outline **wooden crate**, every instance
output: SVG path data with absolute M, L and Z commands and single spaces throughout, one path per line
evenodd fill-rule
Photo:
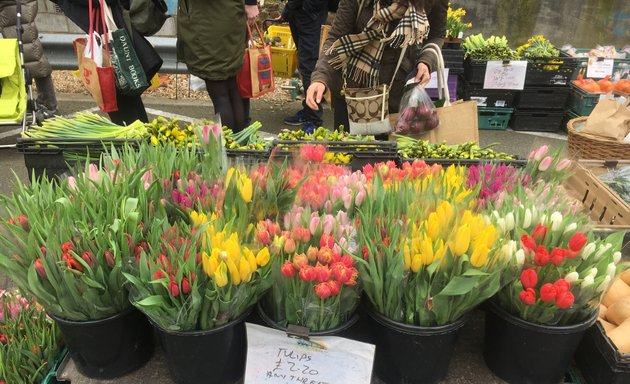
M 626 202 L 600 180 L 596 176 L 606 173 L 615 168 L 630 165 L 630 161 L 612 161 L 585 160 L 577 162 L 572 169 L 573 175 L 564 183 L 570 195 L 580 201 L 592 220 L 596 225 L 594 229 L 597 231 L 609 232 L 616 231 L 630 231 L 630 205 Z

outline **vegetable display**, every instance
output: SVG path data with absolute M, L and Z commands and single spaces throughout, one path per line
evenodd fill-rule
M 108 119 L 97 114 L 92 113 L 78 112 L 74 118 L 68 118 L 60 116 L 45 120 L 41 126 L 33 126 L 21 135 L 24 137 L 37 138 L 74 138 L 97 139 L 138 139 L 146 137 L 147 131 L 145 124 L 138 120 L 126 126 L 121 126 L 114 123 Z
M 600 80 L 596 80 L 587 78 L 585 79 L 582 74 L 579 74 L 576 80 L 573 81 L 573 84 L 583 90 L 589 93 L 601 93 L 618 92 L 626 94 L 630 94 L 630 79 L 621 79 L 616 82 L 612 82 L 609 75 Z
M 466 56 L 474 60 L 515 60 L 519 58 L 519 54 L 510 48 L 507 40 L 505 36 L 500 37 L 492 36 L 485 40 L 482 34 L 468 36 L 462 46 Z
M 491 149 L 492 145 L 481 147 L 474 142 L 456 145 L 448 145 L 444 143 L 438 144 L 430 144 L 427 140 L 415 139 L 404 136 L 397 136 L 398 150 L 399 155 L 404 158 L 458 159 L 487 159 L 514 160 L 516 157 L 503 152 L 498 152 Z

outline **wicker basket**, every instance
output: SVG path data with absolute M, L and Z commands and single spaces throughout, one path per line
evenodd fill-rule
M 611 139 L 580 132 L 575 129 L 575 125 L 587 122 L 588 115 L 571 120 L 567 123 L 568 141 L 568 148 L 570 153 L 581 159 L 589 159 L 608 160 L 613 159 L 626 160 L 630 160 L 630 142 L 622 142 Z

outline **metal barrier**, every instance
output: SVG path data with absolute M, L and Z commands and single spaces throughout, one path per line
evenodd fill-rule
M 72 42 L 77 38 L 85 36 L 81 34 L 44 33 L 40 35 L 40 39 L 44 47 L 44 51 L 52 67 L 58 70 L 77 70 L 77 59 Z M 171 73 L 188 74 L 187 66 L 181 62 L 177 62 L 176 38 L 172 37 L 148 37 L 148 39 L 162 58 L 164 62 L 159 73 Z

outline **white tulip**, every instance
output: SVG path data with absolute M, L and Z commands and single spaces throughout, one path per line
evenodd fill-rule
M 501 218 L 499 218 L 496 223 L 499 228 L 501 233 L 505 233 L 506 231 L 506 223 L 505 219 Z
M 532 208 L 532 222 L 537 222 L 538 218 L 538 214 L 539 214 L 535 206 L 533 207 Z
M 574 271 L 567 274 L 564 279 L 569 283 L 571 284 L 579 279 L 579 273 L 575 271 Z
M 519 249 L 515 254 L 515 260 L 516 258 L 517 265 L 521 266 L 524 264 L 525 258 L 525 253 L 523 249 Z
M 540 224 L 545 225 L 547 220 L 547 215 L 545 214 L 543 214 L 540 219 L 539 222 Z
M 616 265 L 613 261 L 613 263 L 610 263 L 607 268 L 607 276 L 610 276 L 612 279 L 616 274 Z
M 550 217 L 551 225 L 551 231 L 556 232 L 560 230 L 560 227 L 562 223 L 563 218 L 561 213 L 556 211 L 552 213 Z
M 581 254 L 582 259 L 585 260 L 595 251 L 596 247 L 595 243 L 590 243 L 586 245 Z
M 566 227 L 563 233 L 566 233 L 575 231 L 577 228 L 577 224 L 574 222 L 572 222 Z
M 597 287 L 597 291 L 600 292 L 602 292 L 606 290 L 611 280 L 611 278 L 610 276 L 606 276 L 603 282 Z
M 621 252 L 618 251 L 613 254 L 613 261 L 616 265 L 617 264 L 620 262 L 621 258 Z
M 590 275 L 589 275 L 585 277 L 582 282 L 581 285 L 582 288 L 585 288 L 593 284 L 594 284 L 594 277 Z
M 587 276 L 596 277 L 599 271 L 598 270 L 596 267 L 595 267 L 591 268 L 591 269 L 587 275 Z
M 494 210 L 493 210 L 492 214 L 495 218 L 496 219 L 498 220 L 500 217 L 498 211 Z
M 514 254 L 516 250 L 516 242 L 511 240 L 502 246 L 501 251 L 501 256 L 508 260 L 511 259 Z
M 595 255 L 595 260 L 599 260 L 612 246 L 613 245 L 609 243 L 605 243 L 607 244 L 600 246 L 600 247 Z
M 506 231 L 512 231 L 515 227 L 515 221 L 514 214 L 511 212 L 509 212 L 505 217 L 505 221 Z
M 525 211 L 524 215 L 523 226 L 524 229 L 528 229 L 531 225 L 532 221 L 532 213 L 530 209 L 528 207 Z

